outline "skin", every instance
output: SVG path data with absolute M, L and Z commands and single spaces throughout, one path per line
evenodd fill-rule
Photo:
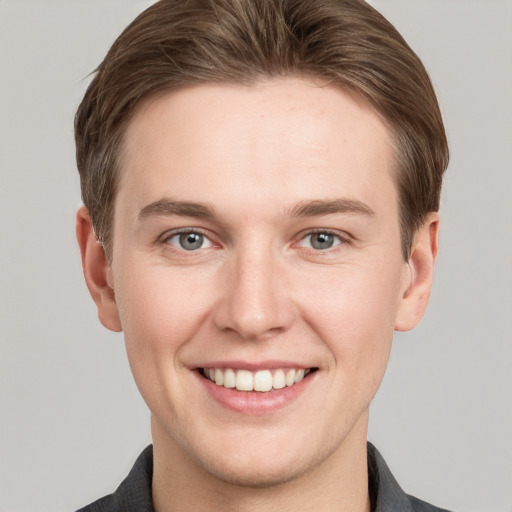
M 295 77 L 251 85 L 199 85 L 156 97 L 143 104 L 129 124 L 126 135 L 120 184 L 116 201 L 112 261 L 109 265 L 94 235 L 85 207 L 78 212 L 77 230 L 86 280 L 102 323 L 111 330 L 124 332 L 129 361 L 140 392 L 151 410 L 155 460 L 153 494 L 156 510 L 255 510 L 268 509 L 369 511 L 366 444 L 369 405 L 384 375 L 395 330 L 410 330 L 420 321 L 428 301 L 437 246 L 438 216 L 433 212 L 415 235 L 410 260 L 404 261 L 401 252 L 397 193 L 393 177 L 393 153 L 390 132 L 373 109 L 331 86 L 321 87 Z M 278 360 L 317 369 L 294 400 L 268 413 L 248 414 L 226 408 L 206 392 L 196 369 L 212 361 L 255 363 Z M 183 250 L 175 230 L 200 232 L 206 241 L 198 250 Z M 332 248 L 315 249 L 313 231 L 333 233 Z M 194 203 L 194 208 L 181 208 L 181 202 Z

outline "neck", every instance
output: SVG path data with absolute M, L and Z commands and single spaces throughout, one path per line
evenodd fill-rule
M 220 509 L 226 512 L 249 512 L 265 510 L 277 510 L 298 512 L 315 510 L 343 512 L 370 512 L 366 444 L 367 415 L 363 415 L 347 437 L 326 459 L 297 478 L 274 485 L 262 487 L 251 487 L 223 480 L 211 473 L 191 458 L 185 450 L 169 437 L 157 420 L 152 419 L 152 428 L 154 448 L 153 499 L 156 512 L 175 512 L 185 510 L 201 510 L 205 512 L 216 512 Z

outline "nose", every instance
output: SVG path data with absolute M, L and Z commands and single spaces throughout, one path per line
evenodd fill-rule
M 214 322 L 220 330 L 235 332 L 245 340 L 255 340 L 267 338 L 287 330 L 293 321 L 294 313 L 293 301 L 286 285 L 286 273 L 283 265 L 269 249 L 257 252 L 250 251 L 240 254 L 232 261 L 228 265 L 223 274 L 221 286 L 222 291 L 214 312 Z

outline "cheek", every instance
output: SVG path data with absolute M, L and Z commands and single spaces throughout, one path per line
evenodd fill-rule
M 185 269 L 182 273 L 179 269 L 170 271 L 168 267 L 155 265 L 143 268 L 140 272 L 124 272 L 128 277 L 122 282 L 118 304 L 124 332 L 128 342 L 137 343 L 143 340 L 151 344 L 152 349 L 176 349 L 179 345 L 191 337 L 205 315 L 208 307 L 208 286 L 209 280 L 197 273 L 192 278 Z
M 208 300 L 209 294 L 201 277 L 193 279 L 187 278 L 178 272 L 170 272 L 167 267 L 145 267 L 143 271 L 126 271 L 126 266 L 121 275 L 128 276 L 116 284 L 116 298 L 123 328 L 127 354 L 133 374 L 141 393 L 147 401 L 148 397 L 155 397 L 159 394 L 154 391 L 163 385 L 162 376 L 173 381 L 173 386 L 179 386 L 179 373 L 185 370 L 180 365 L 180 350 L 199 330 L 208 311 Z
M 336 364 L 342 366 L 349 373 L 356 373 L 363 368 L 366 375 L 371 374 L 367 370 L 375 370 L 375 374 L 383 374 L 390 351 L 401 285 L 401 265 L 391 269 L 388 263 L 385 269 L 378 264 L 333 268 L 324 279 L 317 279 L 308 285 L 302 282 L 301 287 L 308 290 L 308 294 L 303 296 L 303 314 L 309 324 L 313 326 L 335 357 Z

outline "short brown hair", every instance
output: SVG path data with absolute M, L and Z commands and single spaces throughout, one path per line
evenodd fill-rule
M 125 129 L 135 110 L 143 101 L 154 94 L 198 83 L 252 83 L 263 78 L 299 75 L 316 78 L 362 97 L 376 109 L 388 124 L 394 139 L 397 165 L 396 180 L 399 198 L 403 256 L 408 259 L 413 235 L 430 211 L 438 211 L 442 176 L 448 164 L 448 147 L 441 115 L 433 87 L 422 63 L 393 26 L 373 8 L 361 0 L 160 0 L 139 15 L 119 36 L 98 68 L 75 117 L 76 152 L 81 181 L 82 197 L 99 240 L 103 245 L 108 258 L 112 256 L 113 209 L 119 172 L 119 161 Z

